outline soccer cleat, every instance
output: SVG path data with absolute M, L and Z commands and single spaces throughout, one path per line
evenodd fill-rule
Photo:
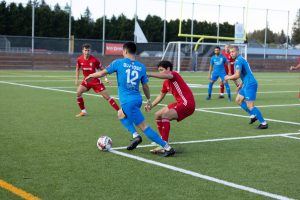
M 166 150 L 160 146 L 158 147 L 157 147 L 153 149 L 150 150 L 151 153 L 156 154 L 160 154 L 165 153 Z
M 158 155 L 165 157 L 171 156 L 175 154 L 176 153 L 174 149 L 172 147 L 169 151 L 165 150 L 165 152 Z
M 224 97 L 224 95 L 219 95 L 219 99 L 223 99 Z
M 83 117 L 87 115 L 87 113 L 85 112 L 80 112 L 80 113 L 75 116 L 78 117 Z
M 249 124 L 252 124 L 257 121 L 257 118 L 256 117 L 252 117 L 251 119 L 250 117 L 250 121 Z
M 211 96 L 207 96 L 206 99 L 207 100 L 211 100 Z
M 134 138 L 131 142 L 129 146 L 127 146 L 127 150 L 131 150 L 135 149 L 138 145 L 139 144 L 142 142 L 142 137 L 140 136 L 138 136 Z
M 258 129 L 267 129 L 268 128 L 268 124 L 262 125 L 264 124 L 260 124 L 257 128 Z

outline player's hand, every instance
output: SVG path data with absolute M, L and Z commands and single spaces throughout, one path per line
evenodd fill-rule
M 233 74 L 230 72 L 228 72 L 228 76 L 231 76 Z
M 85 78 L 85 81 L 88 82 L 92 81 L 93 78 L 95 78 L 91 76 L 91 74 Z
M 225 81 L 229 80 L 229 76 L 227 74 L 224 78 Z
M 113 83 L 107 79 L 109 78 L 105 77 L 105 83 L 109 84 L 110 85 Z
M 150 98 L 149 101 L 148 99 L 145 107 L 145 111 L 148 112 L 152 109 L 152 104 Z
M 291 71 L 294 70 L 294 66 L 291 66 L 290 69 Z

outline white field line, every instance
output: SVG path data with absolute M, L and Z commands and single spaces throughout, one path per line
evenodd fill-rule
M 111 149 L 110 152 L 121 156 L 136 160 L 146 163 L 164 168 L 178 172 L 195 177 L 212 182 L 227 186 L 233 188 L 245 191 L 274 199 L 287 200 L 291 199 L 291 198 L 263 191 L 253 188 L 247 186 L 241 185 L 231 182 L 213 177 L 209 176 L 199 173 L 181 168 L 166 164 L 152 160 L 143 158 L 141 157 L 132 155 L 127 153 L 121 152 Z
M 230 116 L 241 117 L 245 118 L 249 118 L 249 116 L 242 115 L 229 113 L 220 112 L 208 110 L 203 109 L 199 108 L 201 109 L 197 109 L 195 110 L 204 112 L 217 114 Z M 270 121 L 275 122 L 283 123 L 287 124 L 300 125 L 300 123 L 296 122 L 292 122 L 288 121 L 279 120 L 267 118 L 265 118 L 266 121 Z
M 296 133 L 292 133 L 274 134 L 263 135 L 251 136 L 234 137 L 222 138 L 211 139 L 199 140 L 188 141 L 176 142 L 170 142 L 169 144 L 184 144 L 203 143 L 212 142 L 231 141 L 236 140 L 253 139 L 262 138 L 281 137 L 291 137 L 293 136 L 290 135 L 300 135 L 300 132 Z M 153 144 L 149 144 L 147 145 L 138 145 L 138 148 L 143 148 L 156 146 L 158 145 Z M 121 147 L 117 147 L 113 148 L 115 150 L 120 150 L 128 148 L 125 146 Z M 293 137 L 294 138 L 294 139 L 297 137 Z M 300 138 L 298 138 L 296 139 L 300 139 Z
M 275 105 L 256 105 L 256 107 L 264 108 L 273 107 L 285 107 L 300 106 L 300 104 L 279 104 Z M 240 107 L 239 106 L 235 106 L 233 107 L 214 107 L 202 108 L 200 109 L 210 110 L 225 109 L 240 109 Z
M 69 93 L 75 94 L 76 92 L 77 91 L 72 91 L 57 89 L 44 87 L 38 86 L 29 85 L 25 84 L 16 83 L 4 81 L 0 81 L 0 83 L 14 85 L 20 86 L 33 88 L 38 89 L 54 91 Z M 197 108 L 196 111 L 200 111 L 205 112 L 218 114 L 232 116 L 240 117 L 249 118 L 249 116 L 240 115 L 236 114 L 227 113 L 212 111 L 201 109 Z M 272 119 L 269 119 L 265 118 L 266 120 L 276 122 L 285 123 L 289 124 L 300 125 L 300 123 L 284 121 Z M 102 97 L 102 96 L 95 94 L 86 93 L 83 95 L 92 96 Z M 161 106 L 166 106 L 166 104 L 157 104 Z M 116 99 L 118 99 L 117 97 Z
M 300 138 L 299 137 L 295 137 L 288 135 L 284 135 L 286 136 L 281 136 L 284 137 L 294 139 L 300 140 Z

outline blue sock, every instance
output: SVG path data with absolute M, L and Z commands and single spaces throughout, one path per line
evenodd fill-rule
M 252 115 L 255 115 L 257 119 L 258 119 L 260 123 L 264 123 L 265 121 L 260 111 L 257 107 L 253 107 L 251 111 L 250 111 Z
M 244 100 L 240 106 L 243 110 L 245 110 L 250 116 L 251 114 L 251 113 L 247 106 L 246 102 Z
M 209 82 L 208 89 L 208 96 L 211 96 L 212 91 L 213 83 Z
M 124 119 L 120 119 L 120 121 L 125 128 L 133 135 L 134 133 L 138 133 L 137 132 L 133 123 L 128 120 L 127 118 L 122 118 Z
M 230 87 L 227 81 L 224 85 L 226 89 L 228 96 L 229 99 L 231 99 L 231 94 Z
M 150 128 L 152 127 L 148 127 L 143 131 L 145 134 L 149 139 L 163 147 L 165 147 L 165 146 L 167 143 L 163 140 L 161 138 L 153 129 Z

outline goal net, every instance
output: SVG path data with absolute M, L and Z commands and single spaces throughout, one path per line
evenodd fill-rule
M 174 67 L 174 71 L 207 71 L 209 67 L 210 62 L 210 58 L 214 55 L 214 50 L 217 45 L 221 48 L 221 52 L 223 51 L 226 44 L 231 45 L 230 43 L 209 43 L 185 42 L 177 41 L 175 42 L 169 42 L 163 55 L 161 60 L 167 60 L 173 63 Z M 247 44 L 231 44 L 235 46 L 238 46 L 240 50 L 240 54 L 247 59 Z

